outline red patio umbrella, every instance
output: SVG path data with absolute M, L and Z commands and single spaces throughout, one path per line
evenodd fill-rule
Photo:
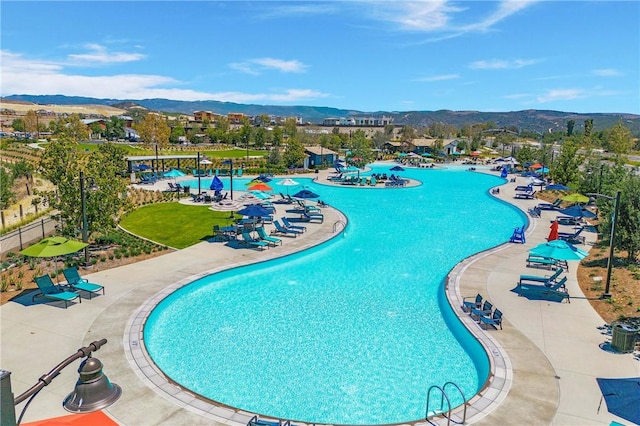
M 270 191 L 274 189 L 270 187 L 270 186 L 264 183 L 257 183 L 248 187 L 248 190 L 253 191 Z
M 538 163 L 531 165 L 530 168 L 533 169 L 538 169 L 543 168 L 543 165 L 539 163 Z
M 548 235 L 547 241 L 557 240 L 559 238 L 558 233 L 558 227 L 559 225 L 557 220 L 551 223 L 549 237 Z

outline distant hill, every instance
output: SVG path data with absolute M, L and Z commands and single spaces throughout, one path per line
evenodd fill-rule
M 607 113 L 597 113 L 587 114 L 546 110 L 529 110 L 505 112 L 458 111 L 443 110 L 433 111 L 414 111 L 400 112 L 347 110 L 329 107 L 258 105 L 213 101 L 181 101 L 165 99 L 145 99 L 141 100 L 103 99 L 57 95 L 13 95 L 3 98 L 7 100 L 29 102 L 45 105 L 76 105 L 81 104 L 104 105 L 124 109 L 128 109 L 137 106 L 160 112 L 192 114 L 196 111 L 210 111 L 220 114 L 234 112 L 254 116 L 262 114 L 281 116 L 293 116 L 302 117 L 303 121 L 321 125 L 323 119 L 330 117 L 375 116 L 385 115 L 393 117 L 395 125 L 407 124 L 416 127 L 426 127 L 433 123 L 443 123 L 459 127 L 470 124 L 492 122 L 499 127 L 514 127 L 542 132 L 565 129 L 567 120 L 574 120 L 577 132 L 582 128 L 585 120 L 593 119 L 595 131 L 613 126 L 620 119 L 636 135 L 640 135 L 640 115 L 621 113 L 617 114 Z

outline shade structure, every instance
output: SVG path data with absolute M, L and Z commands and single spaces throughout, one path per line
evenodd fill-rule
M 391 168 L 390 167 L 390 171 L 404 171 L 406 170 L 402 167 L 397 165 Z
M 305 189 L 300 191 L 293 195 L 293 197 L 297 198 L 306 199 L 312 199 L 321 197 L 317 194 L 307 189 Z
M 559 240 L 557 239 L 559 238 L 558 231 L 559 225 L 557 220 L 551 223 L 549 236 L 547 237 L 547 241 Z
M 564 260 L 568 261 L 581 260 L 586 257 L 588 253 L 577 248 L 564 240 L 552 240 L 534 247 L 529 252 L 530 254 L 559 260 Z
M 164 176 L 167 177 L 175 178 L 185 176 L 185 175 L 186 174 L 181 171 L 176 169 L 172 169 L 169 171 L 164 173 Z
M 574 194 L 569 194 L 562 197 L 561 199 L 564 201 L 578 203 L 585 203 L 589 201 L 589 197 L 586 196 L 578 193 L 572 193 Z
M 271 215 L 271 211 L 262 206 L 258 204 L 251 204 L 240 210 L 239 209 L 237 213 L 244 216 L 255 217 L 263 217 Z
M 617 416 L 625 419 L 635 424 L 640 424 L 640 377 L 632 378 L 596 378 L 609 412 Z
M 547 185 L 545 188 L 545 190 L 552 190 L 567 191 L 571 189 L 571 188 L 561 184 L 550 184 L 552 185 Z
M 44 239 L 37 243 L 21 251 L 21 254 L 32 257 L 56 257 L 74 253 L 86 247 L 88 244 L 79 241 L 68 239 L 65 237 L 50 237 Z
M 560 214 L 561 213 L 568 216 L 579 218 L 584 218 L 591 219 L 597 217 L 597 215 L 589 210 L 584 208 L 579 205 L 575 205 L 568 208 L 560 210 Z
M 248 187 L 248 190 L 253 191 L 271 191 L 274 189 L 265 183 L 259 182 L 261 183 L 256 183 Z
M 210 185 L 210 189 L 215 191 L 219 191 L 223 189 L 225 187 L 224 186 L 223 182 L 219 179 L 217 175 L 215 175 L 212 180 L 211 184 Z

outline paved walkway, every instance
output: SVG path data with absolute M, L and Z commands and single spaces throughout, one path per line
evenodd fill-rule
M 600 396 L 595 377 L 623 377 L 639 375 L 639 363 L 630 355 L 613 354 L 598 347 L 606 340 L 596 327 L 604 323 L 582 296 L 575 277 L 576 265 L 572 264 L 568 284 L 571 303 L 546 302 L 519 297 L 512 291 L 520 274 L 535 272 L 524 267 L 528 249 L 544 240 L 548 232 L 550 213 L 543 213 L 543 218 L 531 220 L 527 244 L 508 244 L 470 258 L 458 265 L 450 274 L 447 290 L 452 305 L 480 340 L 490 348 L 493 372 L 487 387 L 473 399 L 468 421 L 478 424 L 520 425 L 525 424 L 585 425 L 608 424 L 612 420 L 623 421 L 608 413 L 605 406 L 597 413 Z M 310 224 L 308 233 L 298 238 L 284 238 L 284 245 L 261 252 L 249 249 L 237 249 L 218 242 L 206 242 L 143 262 L 92 274 L 89 278 L 106 286 L 107 294 L 65 309 L 54 304 L 31 304 L 29 297 L 0 307 L 2 339 L 0 367 L 11 371 L 14 394 L 19 394 L 36 382 L 39 376 L 84 345 L 105 337 L 110 342 L 94 354 L 105 363 L 105 373 L 125 390 L 121 399 L 106 412 L 124 425 L 155 425 L 246 424 L 247 414 L 220 407 L 213 407 L 170 384 L 156 380 L 159 376 L 152 366 L 146 365 L 139 332 L 142 318 L 163 289 L 182 284 L 212 272 L 292 253 L 336 236 L 345 218 L 338 211 L 324 208 L 325 220 L 323 224 Z M 77 373 L 70 367 L 40 393 L 27 411 L 25 421 L 65 415 L 61 402 L 77 380 Z M 459 309 L 461 298 L 480 292 L 505 313 L 504 330 L 482 330 Z M 502 186 L 499 197 L 525 210 L 537 202 L 513 199 L 514 183 Z M 325 183 L 326 175 L 321 174 L 318 181 Z M 596 236 L 588 234 L 588 245 Z

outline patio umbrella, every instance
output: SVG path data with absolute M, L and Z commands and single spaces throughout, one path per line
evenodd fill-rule
M 312 199 L 321 197 L 317 194 L 307 189 L 305 189 L 300 191 L 293 195 L 293 197 L 297 198 L 306 199 Z
M 175 178 L 185 176 L 185 175 L 186 174 L 181 171 L 176 169 L 172 169 L 169 171 L 164 173 L 164 176 L 167 177 Z
M 533 169 L 538 169 L 543 168 L 543 165 L 539 163 L 538 163 L 531 165 L 530 168 Z
M 597 217 L 597 215 L 587 209 L 581 208 L 583 207 L 579 205 L 575 205 L 568 208 L 560 210 L 560 214 L 561 213 L 568 216 L 579 218 L 583 218 L 591 219 Z
M 224 186 L 223 182 L 219 179 L 217 175 L 215 175 L 212 180 L 211 184 L 210 185 L 210 189 L 215 191 L 219 191 L 223 189 L 225 187 Z
M 252 185 L 248 187 L 248 190 L 253 191 L 271 191 L 274 189 L 268 185 L 264 183 L 260 182 Z
M 141 171 L 143 171 L 151 169 L 152 168 L 148 165 L 144 164 L 139 164 L 138 166 L 137 164 L 137 169 Z
M 551 241 L 558 240 L 559 236 L 558 235 L 558 231 L 559 225 L 557 220 L 551 223 L 549 236 L 547 237 L 547 241 Z
M 56 258 L 55 262 L 57 263 L 57 257 L 75 253 L 89 245 L 86 243 L 59 236 L 57 237 L 48 237 L 29 247 L 19 252 L 25 256 L 43 258 Z
M 558 184 L 550 184 L 552 185 L 547 185 L 545 188 L 545 190 L 552 190 L 567 191 L 572 189 L 564 185 Z
M 529 252 L 530 254 L 554 259 L 570 261 L 575 260 L 581 260 L 586 257 L 588 253 L 577 248 L 564 240 L 554 240 L 534 246 Z
M 212 203 L 209 209 L 215 211 L 228 211 L 232 212 L 240 209 L 244 206 L 241 202 L 233 200 L 223 200 L 219 202 Z
M 637 403 L 640 401 L 640 376 L 633 378 L 618 378 L 614 379 L 602 378 L 596 378 L 609 412 L 617 416 L 625 419 L 635 424 L 640 424 L 640 404 Z
M 389 170 L 392 171 L 404 171 L 406 170 L 402 167 L 397 165 L 393 167 Z
M 583 195 L 578 193 L 574 193 L 562 197 L 561 199 L 564 201 L 578 203 L 585 203 L 589 201 L 589 197 Z
M 271 215 L 271 211 L 258 204 L 251 204 L 236 212 L 244 216 L 255 217 L 263 217 Z
M 276 183 L 279 185 L 288 187 L 287 188 L 287 194 L 289 194 L 289 186 L 296 186 L 300 184 L 296 181 L 292 179 L 288 178 L 286 178 Z

